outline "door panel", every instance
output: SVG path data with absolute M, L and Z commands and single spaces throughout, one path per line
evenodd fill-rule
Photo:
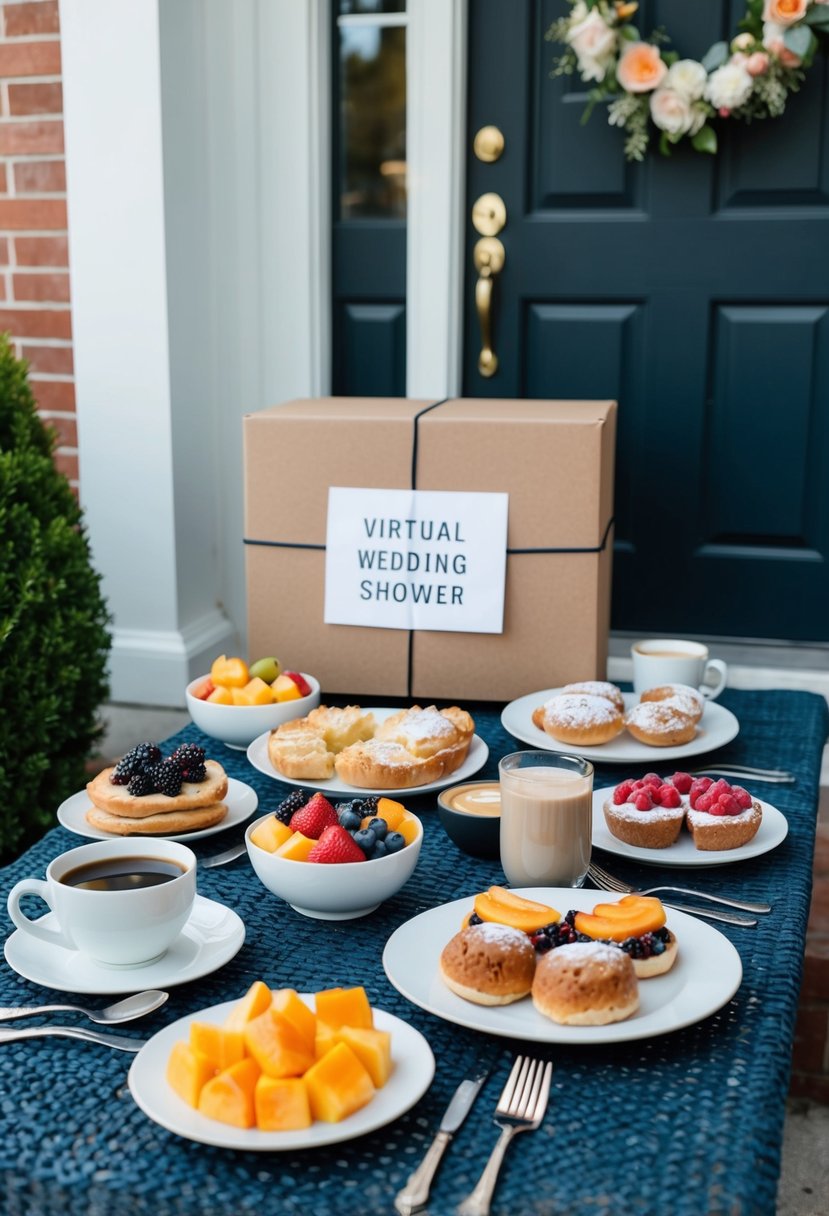
M 473 227 L 468 225 L 464 392 L 472 396 L 616 397 L 619 401 L 613 625 L 621 629 L 821 641 L 829 639 L 829 382 L 829 76 L 821 58 L 782 119 L 725 129 L 717 159 L 678 147 L 669 160 L 652 154 L 643 165 L 625 164 L 620 133 L 609 126 L 603 106 L 582 126 L 586 89 L 577 78 L 550 77 L 555 48 L 543 38 L 551 21 L 567 9 L 563 0 L 470 0 L 468 203 L 493 190 L 506 204 L 505 267 L 495 282 L 493 336 L 500 369 L 488 380 L 476 370 L 481 338 L 474 306 Z M 680 53 L 701 56 L 711 43 L 736 31 L 744 0 L 665 1 L 641 4 L 640 29 L 667 26 Z M 504 155 L 492 165 L 478 162 L 471 151 L 473 133 L 488 122 L 500 126 L 506 141 Z

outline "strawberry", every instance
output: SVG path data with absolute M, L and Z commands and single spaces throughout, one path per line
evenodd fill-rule
M 303 697 L 310 695 L 312 690 L 310 686 L 302 674 L 294 671 L 287 671 L 283 674 L 291 679 L 296 685 Z
M 335 864 L 365 861 L 366 857 L 364 852 L 354 841 L 346 829 L 336 822 L 324 828 L 317 842 L 308 854 L 307 861 L 329 864 Z
M 671 780 L 674 787 L 678 790 L 680 794 L 688 794 L 694 781 L 690 774 L 681 771 L 675 773 Z
M 337 814 L 332 805 L 320 792 L 314 794 L 305 806 L 294 812 L 289 825 L 292 831 L 297 831 L 306 837 L 319 840 L 325 829 L 330 826 L 338 824 Z

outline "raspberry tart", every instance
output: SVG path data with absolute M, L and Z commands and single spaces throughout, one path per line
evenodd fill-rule
M 703 851 L 718 851 L 740 847 L 753 839 L 759 829 L 762 819 L 762 806 L 742 786 L 733 786 L 721 778 L 715 782 L 710 777 L 702 777 L 692 782 L 688 794 L 687 825 L 697 849 Z
M 669 848 L 678 838 L 687 814 L 680 792 L 673 783 L 664 781 L 657 774 L 649 773 L 642 779 L 625 781 L 615 787 L 611 796 L 602 804 L 606 825 L 613 836 L 629 845 L 651 849 Z

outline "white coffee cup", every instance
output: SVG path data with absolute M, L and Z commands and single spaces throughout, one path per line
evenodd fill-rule
M 633 681 L 634 691 L 639 694 L 650 689 L 669 684 L 683 684 L 696 688 L 709 699 L 715 699 L 725 687 L 727 676 L 727 665 L 720 660 L 709 658 L 709 652 L 706 646 L 698 642 L 674 639 L 650 639 L 637 642 L 631 648 L 633 663 Z
M 8 912 L 17 929 L 48 944 L 80 952 L 96 962 L 111 966 L 136 966 L 150 963 L 165 953 L 180 934 L 191 913 L 196 893 L 196 858 L 192 850 L 174 841 L 129 838 L 100 842 L 73 849 L 58 856 L 48 865 L 45 881 L 26 877 L 14 886 L 8 896 Z M 48 905 L 58 926 L 50 929 L 26 916 L 20 906 L 22 896 L 36 894 Z M 101 884 L 130 883 L 122 889 L 103 889 Z M 103 873 L 106 869 L 120 872 L 121 878 Z M 92 886 L 74 885 L 80 881 L 96 884 Z

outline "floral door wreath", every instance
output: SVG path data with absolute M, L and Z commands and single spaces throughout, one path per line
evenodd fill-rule
M 566 47 L 554 64 L 553 75 L 578 74 L 585 83 L 593 82 L 583 122 L 598 102 L 608 102 L 608 122 L 625 130 L 625 158 L 642 162 L 649 147 L 652 124 L 660 133 L 659 150 L 668 156 L 673 145 L 688 137 L 695 151 L 717 153 L 716 119 L 745 121 L 782 115 L 789 94 L 798 90 L 818 48 L 819 37 L 829 41 L 829 0 L 749 0 L 737 35 L 729 42 L 715 42 L 701 61 L 678 58 L 665 31 L 655 31 L 646 42 L 632 21 L 639 4 L 612 0 L 570 0 L 571 13 L 552 24 L 545 37 Z

